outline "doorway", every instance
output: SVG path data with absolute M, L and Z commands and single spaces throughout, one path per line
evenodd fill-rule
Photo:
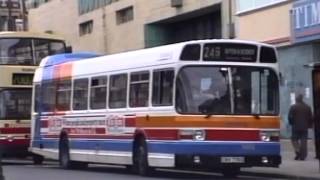
M 312 72 L 313 93 L 313 100 L 314 118 L 314 127 L 315 139 L 316 157 L 319 158 L 320 156 L 320 67 L 316 66 Z

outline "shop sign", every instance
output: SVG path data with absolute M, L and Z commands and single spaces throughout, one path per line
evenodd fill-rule
M 291 11 L 291 23 L 292 39 L 294 43 L 310 41 L 317 39 L 320 39 L 320 0 L 296 0 L 298 1 L 294 1 L 292 10 Z

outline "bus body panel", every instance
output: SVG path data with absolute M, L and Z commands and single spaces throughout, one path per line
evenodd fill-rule
M 55 64 L 48 63 L 53 61 L 48 58 L 43 60 L 35 75 L 34 84 L 39 86 L 43 83 L 60 83 L 64 81 L 71 81 L 71 98 L 68 110 L 64 111 L 54 110 L 50 112 L 43 111 L 33 112 L 33 138 L 31 144 L 31 151 L 49 158 L 59 159 L 59 144 L 62 132 L 66 132 L 69 140 L 70 157 L 72 161 L 133 165 L 133 154 L 136 138 L 142 136 L 146 139 L 148 154 L 148 162 L 151 167 L 180 167 L 190 164 L 213 166 L 219 167 L 231 164 L 244 167 L 257 166 L 266 166 L 277 167 L 281 162 L 279 136 L 280 118 L 277 113 L 271 115 L 241 114 L 236 115 L 200 114 L 178 114 L 175 105 L 175 91 L 173 91 L 173 103 L 169 106 L 158 107 L 150 105 L 152 101 L 149 94 L 148 106 L 135 108 L 129 106 L 127 101 L 123 108 L 93 110 L 89 108 L 82 110 L 72 110 L 74 81 L 88 78 L 89 83 L 94 77 L 107 76 L 107 87 L 109 88 L 110 76 L 125 74 L 128 76 L 126 93 L 129 97 L 130 75 L 136 72 L 150 72 L 149 80 L 151 85 L 154 72 L 160 69 L 173 69 L 176 77 L 182 67 L 196 66 L 249 67 L 265 67 L 273 71 L 278 72 L 277 64 L 267 63 L 233 62 L 223 62 L 183 61 L 179 60 L 181 51 L 186 45 L 199 43 L 202 47 L 205 43 L 225 42 L 222 40 L 206 40 L 202 41 L 193 41 L 160 47 L 106 56 L 97 57 Z M 229 43 L 247 43 L 259 46 L 270 46 L 260 43 L 250 43 L 246 41 L 239 41 L 225 40 Z M 106 101 L 110 99 L 108 91 Z M 173 82 L 174 90 L 177 82 Z M 149 84 L 150 93 L 153 89 Z

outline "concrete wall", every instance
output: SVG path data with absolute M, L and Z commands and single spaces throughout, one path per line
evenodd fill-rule
M 55 0 L 47 3 L 35 9 L 30 10 L 28 15 L 29 23 L 29 31 L 42 32 L 51 31 L 55 34 L 61 35 L 66 38 L 69 44 L 75 45 L 76 39 L 78 33 L 77 22 L 77 0 L 63 0 L 59 1 Z M 58 11 L 51 11 L 54 9 L 58 9 Z
M 126 51 L 144 48 L 145 46 L 145 34 L 144 25 L 153 22 L 159 21 L 198 10 L 218 4 L 221 4 L 222 9 L 221 13 L 222 25 L 222 37 L 228 37 L 228 25 L 229 21 L 228 14 L 229 5 L 227 0 L 183 0 L 183 6 L 178 8 L 171 7 L 171 0 L 158 0 L 154 1 L 146 0 L 122 0 L 111 4 L 80 16 L 79 17 L 77 0 L 52 0 L 34 9 L 30 9 L 29 14 L 29 29 L 32 31 L 38 31 L 42 32 L 50 30 L 57 34 L 64 36 L 73 47 L 74 51 L 92 51 L 100 53 L 107 53 L 109 54 Z M 134 20 L 123 24 L 117 25 L 116 20 L 116 11 L 117 11 L 130 6 L 134 6 Z M 79 24 L 92 19 L 94 22 L 94 28 L 92 33 L 83 36 L 79 36 Z
M 304 94 L 304 101 L 312 107 L 313 105 L 312 80 L 311 75 L 312 69 L 305 66 L 305 65 L 310 63 L 316 61 L 317 56 L 315 56 L 319 50 L 318 45 L 310 43 L 309 44 L 305 44 L 280 48 L 279 49 L 280 69 L 283 79 L 283 83 L 280 88 L 280 110 L 282 118 L 282 122 L 281 126 L 282 130 L 282 135 L 285 137 L 289 137 L 291 132 L 290 126 L 287 119 L 289 108 L 292 103 L 291 97 L 298 93 Z
M 290 2 L 283 3 L 257 10 L 252 11 L 245 13 L 239 14 L 236 19 L 237 31 L 237 38 L 240 39 L 253 40 L 262 42 L 267 41 L 276 40 L 280 40 L 284 38 L 288 38 L 290 35 L 290 10 L 292 7 L 292 2 L 288 1 Z

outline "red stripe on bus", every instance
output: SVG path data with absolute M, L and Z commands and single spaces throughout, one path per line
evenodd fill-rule
M 225 141 L 259 141 L 260 139 L 260 135 L 258 130 L 207 130 L 206 133 L 206 140 Z
M 86 139 L 120 139 L 118 140 L 123 139 L 131 139 L 131 140 L 133 139 L 133 135 L 113 135 L 115 136 L 111 135 L 81 135 L 69 134 L 68 136 L 69 138 Z M 45 138 L 59 138 L 59 135 L 44 135 Z
M 25 128 L 27 127 L 20 127 L 22 128 L 16 127 L 14 128 L 0 128 L 0 133 L 3 134 L 21 134 L 25 133 L 28 134 L 30 133 L 30 129 L 29 127 Z
M 176 129 L 146 129 L 145 132 L 147 136 L 147 139 L 154 140 L 178 140 L 178 130 Z
M 11 141 L 5 140 L 0 140 L 0 145 L 29 145 L 30 141 L 30 139 L 16 139 Z
M 135 127 L 136 125 L 136 118 L 135 117 L 131 117 L 129 118 L 125 118 L 125 126 L 128 127 Z

